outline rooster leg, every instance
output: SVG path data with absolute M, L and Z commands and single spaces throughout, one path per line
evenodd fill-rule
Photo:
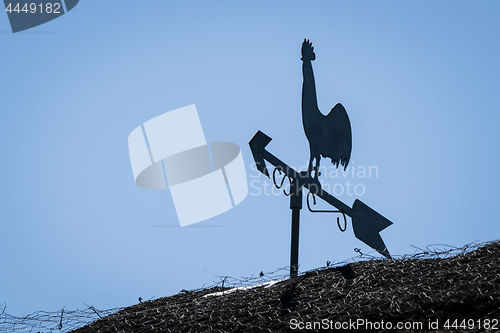
M 307 170 L 307 174 L 309 178 L 312 176 L 312 171 L 313 171 L 312 167 L 312 163 L 314 158 L 315 157 L 311 154 L 309 162 L 309 165 Z
M 322 157 L 318 156 L 316 158 L 315 173 L 315 178 L 318 179 L 319 173 L 320 158 Z

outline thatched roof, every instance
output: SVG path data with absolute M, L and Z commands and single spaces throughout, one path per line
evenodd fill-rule
M 394 330 L 398 322 L 421 322 L 423 330 L 429 330 L 429 324 L 438 321 L 439 331 L 484 331 L 489 319 L 491 326 L 500 319 L 500 242 L 492 242 L 472 251 L 445 258 L 438 256 L 415 256 L 393 260 L 372 260 L 355 262 L 342 267 L 326 268 L 306 273 L 295 278 L 250 288 L 243 288 L 226 292 L 227 288 L 217 287 L 195 291 L 182 292 L 176 295 L 142 303 L 126 308 L 75 331 L 79 333 L 94 332 L 202 332 L 210 331 L 229 332 L 273 332 L 296 331 L 292 327 L 316 330 L 320 328 L 344 326 L 353 330 L 352 322 L 361 323 L 358 319 L 364 320 L 364 325 L 355 327 L 360 330 L 374 328 L 384 332 L 390 324 Z M 456 324 L 456 329 L 452 326 L 445 330 L 443 326 L 448 318 L 450 325 Z M 420 331 L 419 326 L 406 332 Z M 349 327 L 341 323 L 351 323 Z

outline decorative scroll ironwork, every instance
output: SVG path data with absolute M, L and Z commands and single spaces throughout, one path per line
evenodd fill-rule
M 343 217 L 344 221 L 344 227 L 342 228 L 341 226 L 339 217 L 337 217 L 337 224 L 341 232 L 345 231 L 347 227 L 347 223 L 346 214 L 341 210 L 316 210 L 312 209 L 309 200 L 310 195 L 312 195 L 313 203 L 313 205 L 316 205 L 316 201 L 315 196 L 313 192 L 309 191 L 307 195 L 307 199 L 306 200 L 307 206 L 310 212 L 317 213 L 341 213 Z
M 285 174 L 282 179 L 280 185 L 278 185 L 276 181 L 276 175 L 275 177 L 276 171 L 278 171 L 280 176 L 282 174 L 282 170 L 279 168 L 275 168 L 273 172 L 273 180 L 274 184 L 277 189 L 281 189 L 283 186 L 285 179 L 287 179 L 288 178 L 290 186 L 292 181 L 290 177 Z M 283 193 L 287 196 L 291 195 L 289 191 L 288 193 L 283 189 Z

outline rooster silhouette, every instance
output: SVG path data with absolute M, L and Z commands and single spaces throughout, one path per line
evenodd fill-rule
M 302 117 L 305 134 L 309 142 L 310 150 L 310 157 L 308 171 L 308 176 L 311 177 L 313 169 L 315 172 L 313 176 L 317 179 L 319 175 L 319 166 L 321 157 L 330 158 L 332 163 L 338 168 L 339 163 L 343 166 L 345 170 L 349 162 L 352 148 L 352 138 L 350 121 L 345 109 L 339 102 L 333 107 L 327 115 L 323 115 L 319 109 L 317 103 L 316 91 L 313 71 L 311 62 L 316 58 L 313 48 L 312 43 L 305 39 L 301 49 L 303 65 L 302 67 L 303 75 L 302 102 Z M 314 169 L 312 166 L 314 158 L 316 161 Z

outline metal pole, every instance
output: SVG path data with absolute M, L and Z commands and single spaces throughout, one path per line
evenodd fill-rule
M 296 277 L 298 273 L 298 265 L 299 243 L 299 229 L 300 211 L 302 208 L 302 186 L 300 186 L 297 179 L 293 179 L 291 183 L 290 190 L 290 207 L 292 211 L 291 245 L 290 266 L 290 277 Z

